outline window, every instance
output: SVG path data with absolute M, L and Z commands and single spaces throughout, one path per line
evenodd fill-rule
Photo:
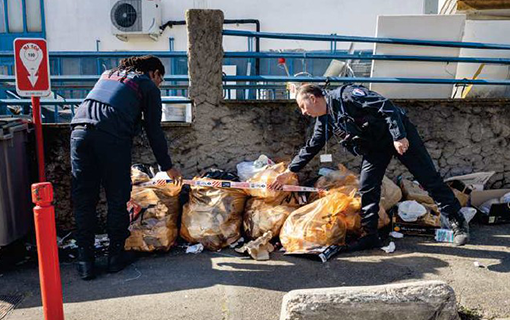
M 12 33 L 19 33 L 23 32 L 23 6 L 22 1 L 18 0 L 7 0 L 8 24 L 8 31 Z
M 4 33 L 6 32 L 5 17 L 5 8 L 3 0 L 0 0 L 0 33 Z
M 25 0 L 26 10 L 26 19 L 27 19 L 26 23 L 28 32 L 42 32 L 42 25 L 41 4 L 41 0 Z

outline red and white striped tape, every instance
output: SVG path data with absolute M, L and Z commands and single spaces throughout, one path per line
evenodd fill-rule
M 267 189 L 268 185 L 264 183 L 238 182 L 218 180 L 187 180 L 183 180 L 183 184 L 186 184 L 194 186 L 199 186 L 217 188 L 223 188 L 246 189 Z M 293 185 L 284 185 L 282 191 L 295 192 L 319 192 L 324 190 L 319 188 L 299 186 Z M 154 186 L 161 186 L 172 183 L 172 180 L 168 179 L 153 179 L 149 181 L 135 185 L 139 187 Z

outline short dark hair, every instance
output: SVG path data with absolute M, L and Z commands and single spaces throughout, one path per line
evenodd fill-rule
M 322 88 L 316 85 L 310 84 L 303 84 L 297 89 L 296 96 L 297 97 L 301 95 L 308 94 L 306 95 L 310 94 L 314 95 L 316 97 L 322 97 L 324 96 Z
M 143 56 L 134 56 L 122 59 L 119 64 L 119 66 L 112 71 L 125 71 L 130 72 L 132 71 L 142 73 L 146 73 L 150 71 L 154 71 L 158 70 L 163 76 L 165 73 L 165 68 L 163 64 L 160 59 L 152 55 L 147 55 Z

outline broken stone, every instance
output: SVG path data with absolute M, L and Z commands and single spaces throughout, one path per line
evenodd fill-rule
M 315 289 L 294 290 L 286 294 L 283 299 L 281 315 L 280 320 L 331 320 L 335 319 L 366 320 L 380 320 L 387 319 L 398 320 L 402 319 L 409 320 L 431 319 L 440 320 L 456 320 L 460 319 L 457 312 L 455 293 L 449 285 L 442 281 L 421 281 L 411 283 L 358 287 L 346 287 Z

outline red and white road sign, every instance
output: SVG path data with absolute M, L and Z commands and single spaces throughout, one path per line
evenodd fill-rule
M 14 42 L 15 68 L 16 80 L 16 90 L 19 95 L 27 97 L 34 96 L 40 97 L 49 95 L 51 93 L 51 89 L 49 73 L 49 61 L 46 40 L 38 38 L 16 38 Z

